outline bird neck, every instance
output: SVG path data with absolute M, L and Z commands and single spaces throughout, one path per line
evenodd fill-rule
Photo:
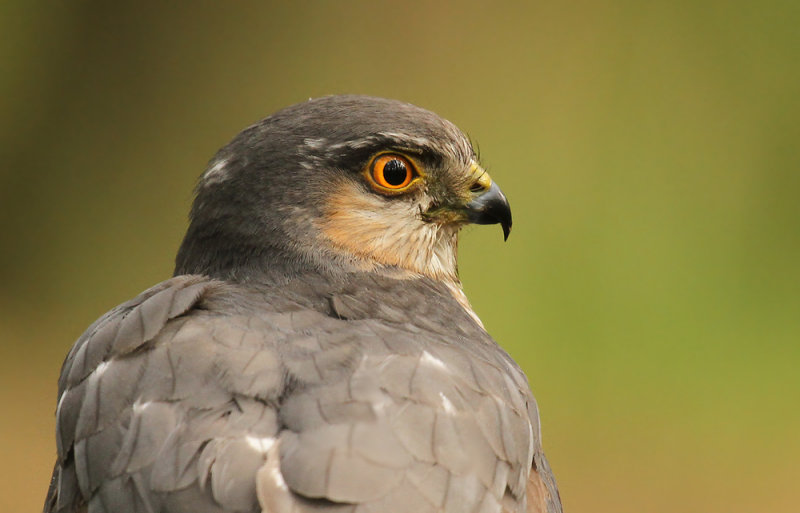
M 191 224 L 177 254 L 174 275 L 198 274 L 225 281 L 240 283 L 248 282 L 271 283 L 277 284 L 286 281 L 292 277 L 312 270 L 314 266 L 289 248 L 267 242 L 254 243 L 236 234 L 225 234 L 200 225 Z
M 282 287 L 293 282 L 308 280 L 311 276 L 316 283 L 341 284 L 360 282 L 352 277 L 370 275 L 378 279 L 389 280 L 395 282 L 415 282 L 421 279 L 429 279 L 443 287 L 448 293 L 479 326 L 484 326 L 473 310 L 464 292 L 455 267 L 457 235 L 452 238 L 452 245 L 439 250 L 445 253 L 432 257 L 425 255 L 408 256 L 409 261 L 414 263 L 433 262 L 418 268 L 378 262 L 373 257 L 327 253 L 327 259 L 284 245 L 264 243 L 247 245 L 241 237 L 228 236 L 191 226 L 177 255 L 174 275 L 197 274 L 225 281 L 259 287 Z M 446 273 L 440 272 L 439 266 L 445 261 L 452 261 L 452 269 Z

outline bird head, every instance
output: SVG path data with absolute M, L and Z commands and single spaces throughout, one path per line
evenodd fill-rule
M 326 272 L 377 270 L 427 276 L 439 280 L 457 280 L 456 259 L 458 229 L 467 224 L 501 224 L 506 239 L 511 227 L 511 212 L 505 196 L 481 166 L 469 139 L 454 125 L 431 112 L 403 102 L 363 96 L 332 96 L 307 101 L 284 109 L 242 131 L 213 158 L 198 184 L 189 229 L 177 257 L 176 275 L 194 273 L 241 280 L 266 274 L 286 276 L 309 267 Z

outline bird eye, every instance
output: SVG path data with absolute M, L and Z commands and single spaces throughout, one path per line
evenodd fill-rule
M 381 187 L 386 189 L 395 190 L 403 189 L 411 183 L 415 175 L 413 166 L 409 160 L 401 156 L 393 154 L 386 154 L 380 156 L 374 160 L 371 169 L 371 176 L 375 183 Z

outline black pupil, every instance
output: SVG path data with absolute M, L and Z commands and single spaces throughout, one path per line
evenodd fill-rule
M 383 169 L 383 176 L 386 182 L 391 185 L 396 186 L 402 185 L 406 180 L 407 176 L 407 172 L 405 163 L 398 159 L 393 159 L 386 163 Z

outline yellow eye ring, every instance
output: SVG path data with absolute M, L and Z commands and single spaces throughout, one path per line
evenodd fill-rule
M 370 165 L 368 174 L 375 185 L 382 189 L 393 192 L 398 192 L 409 186 L 414 180 L 417 175 L 416 169 L 409 159 L 397 154 L 381 154 L 374 159 Z

